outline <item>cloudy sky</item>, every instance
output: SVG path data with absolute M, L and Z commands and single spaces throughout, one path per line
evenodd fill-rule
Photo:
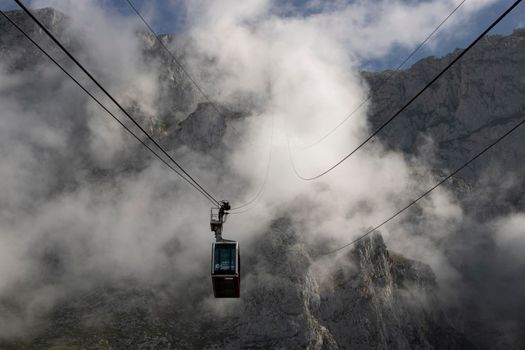
M 144 9 L 148 9 L 153 26 L 158 33 L 170 33 L 178 31 L 183 27 L 185 22 L 184 6 L 181 0 L 133 0 L 133 3 L 140 8 Z M 491 5 L 481 11 L 470 19 L 471 26 L 465 27 L 465 31 L 472 34 L 477 32 L 498 13 L 512 2 L 508 0 L 502 0 Z M 274 2 L 276 7 L 281 7 L 303 13 L 305 16 L 312 14 L 311 3 L 318 3 L 321 1 L 301 0 L 287 0 Z M 508 17 L 504 23 L 494 30 L 494 33 L 510 33 L 514 27 L 525 25 L 524 15 L 525 9 L 521 8 Z M 123 0 L 107 0 L 108 5 L 123 13 L 132 14 L 129 10 L 127 3 Z M 329 0 L 324 3 L 330 3 L 345 2 L 340 1 Z M 424 2 L 420 0 L 415 0 L 411 3 Z M 470 6 L 467 0 L 465 6 Z
M 407 63 L 413 63 L 419 59 L 431 55 L 443 55 L 455 49 L 464 47 L 507 7 L 514 1 L 509 0 L 491 1 L 479 11 L 469 16 L 468 20 L 462 23 L 460 33 L 445 40 L 436 40 L 434 45 L 427 45 Z M 174 33 L 183 31 L 188 28 L 187 7 L 186 1 L 181 0 L 132 0 L 136 7 L 141 11 L 158 34 Z M 341 6 L 346 3 L 356 3 L 360 1 L 330 0 L 326 1 L 318 0 L 288 0 L 284 1 L 273 1 L 274 12 L 291 16 L 309 16 L 317 14 L 326 6 Z M 385 56 L 361 63 L 363 68 L 369 70 L 379 70 L 397 67 L 400 57 L 406 57 L 411 51 L 405 47 L 400 47 Z M 514 28 L 525 27 L 525 6 L 520 6 L 492 31 L 493 34 L 510 34 Z M 104 6 L 110 11 L 133 17 L 134 14 L 125 0 L 103 0 Z M 10 0 L 0 0 L 0 9 L 15 9 L 16 5 Z M 428 2 L 424 0 L 413 0 L 405 2 L 414 4 Z M 467 0 L 463 7 L 472 6 L 473 0 Z M 460 4 L 459 0 L 455 3 Z
M 501 0 L 486 6 L 470 17 L 461 27 L 461 34 L 448 40 L 437 41 L 435 46 L 425 48 L 410 61 L 412 63 L 423 57 L 430 55 L 443 55 L 457 48 L 466 47 L 472 39 L 477 35 L 508 6 L 514 1 L 508 0 Z M 151 24 L 157 33 L 171 33 L 183 30 L 186 24 L 186 19 L 184 2 L 179 0 L 156 0 L 152 1 L 138 0 L 133 0 L 134 5 L 146 13 Z M 286 13 L 290 15 L 300 13 L 305 16 L 313 15 L 319 12 L 319 4 L 336 4 L 358 2 L 358 1 L 331 0 L 327 1 L 313 0 L 288 0 L 284 1 L 275 1 L 276 12 Z M 411 51 L 405 48 L 399 48 L 386 56 L 363 63 L 363 68 L 370 70 L 379 70 L 397 67 L 400 57 L 406 57 Z M 525 27 L 525 6 L 520 6 L 492 31 L 493 34 L 510 34 L 514 28 Z M 108 4 L 117 11 L 133 16 L 126 1 L 120 0 L 107 0 Z M 468 0 L 463 6 L 468 7 L 472 5 Z M 414 0 L 410 3 L 425 2 L 424 0 Z

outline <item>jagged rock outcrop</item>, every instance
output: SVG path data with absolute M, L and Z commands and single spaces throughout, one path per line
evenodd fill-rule
M 64 345 L 74 349 L 92 348 L 109 349 L 235 349 L 241 348 L 312 349 L 467 349 L 472 347 L 464 336 L 455 330 L 444 316 L 434 295 L 436 287 L 435 277 L 428 266 L 389 252 L 379 234 L 363 240 L 330 269 L 330 276 L 317 276 L 311 268 L 316 263 L 288 219 L 283 218 L 274 222 L 266 235 L 255 242 L 258 252 L 249 251 L 244 255 L 243 266 L 242 298 L 238 300 L 213 302 L 222 304 L 223 310 L 215 313 L 197 302 L 203 295 L 179 295 L 175 298 L 166 297 L 160 287 L 150 289 L 135 286 L 132 280 L 112 286 L 103 286 L 65 301 L 56 307 L 48 322 L 30 341 L 0 342 L 0 349 L 28 348 L 41 349 Z M 333 282 L 327 287 L 323 285 L 327 278 Z
M 492 35 L 484 38 L 383 131 L 378 135 L 388 148 L 399 149 L 411 160 L 414 156 L 434 168 L 436 177 L 441 178 L 459 166 L 525 118 L 525 29 L 517 29 L 510 35 Z M 506 285 L 502 276 L 516 276 L 516 271 L 512 264 L 494 262 L 501 260 L 491 220 L 525 210 L 525 179 L 522 175 L 525 169 L 525 129 L 520 128 L 445 184 L 456 193 L 468 222 L 444 242 L 440 242 L 450 261 L 468 283 L 470 290 L 460 293 L 461 327 L 478 348 L 520 348 L 525 344 L 523 334 L 511 329 L 507 335 L 505 320 L 514 319 L 509 323 L 522 330 L 525 324 L 508 311 L 502 311 L 501 305 L 491 307 L 494 300 L 499 298 L 499 289 L 495 285 Z M 363 73 L 373 91 L 370 118 L 372 128 L 377 127 L 403 105 L 459 53 L 458 49 L 445 57 L 427 57 L 405 71 Z M 520 308 L 524 306 L 516 294 L 505 302 Z M 505 277 L 516 286 L 522 285 L 513 277 Z M 467 250 L 458 247 L 474 247 Z
M 407 259 L 400 255 L 388 252 L 381 235 L 376 234 L 357 243 L 355 249 L 345 256 L 351 264 L 352 268 L 339 268 L 335 275 L 331 289 L 323 294 L 321 311 L 322 319 L 337 341 L 342 347 L 356 349 L 406 349 L 410 348 L 427 349 L 450 349 L 455 348 L 468 349 L 473 347 L 460 333 L 453 328 L 441 310 L 436 297 L 437 286 L 433 272 L 428 266 L 419 262 Z
M 518 29 L 510 36 L 488 36 L 483 39 L 385 129 L 381 132 L 380 137 L 388 147 L 402 150 L 405 154 L 419 154 L 421 158 L 426 157 L 428 162 L 438 168 L 455 169 L 525 117 L 525 103 L 523 97 L 525 87 L 525 29 Z M 407 70 L 365 73 L 372 92 L 370 119 L 373 129 L 390 117 L 411 98 L 459 53 L 458 49 L 443 58 L 429 57 L 421 60 Z M 518 132 L 506 140 L 504 145 L 498 146 L 462 172 L 461 176 L 473 180 L 489 167 L 497 166 L 510 171 L 520 171 L 525 167 L 518 161 L 525 158 L 525 150 L 522 146 L 523 132 Z M 423 147 L 431 139 L 438 154 L 431 149 Z
M 196 110 L 189 114 L 189 116 L 175 125 L 171 125 L 162 131 L 162 136 L 165 143 L 173 147 L 180 146 L 186 146 L 198 151 L 206 153 L 215 150 L 219 150 L 224 148 L 223 139 L 226 134 L 228 125 L 234 120 L 242 117 L 242 113 L 230 111 L 223 107 L 214 105 L 208 102 L 198 104 Z
M 21 70 L 30 66 L 39 64 L 47 58 L 9 22 L 2 16 L 0 18 L 0 49 L 0 60 L 5 67 L 10 70 Z M 71 39 L 67 35 L 65 29 L 67 18 L 64 14 L 51 8 L 45 8 L 37 11 L 38 18 L 61 39 L 71 45 Z M 22 11 L 9 11 L 7 14 L 11 20 L 15 22 L 20 27 L 31 37 L 35 39 L 39 37 L 42 38 L 42 33 L 37 26 L 32 23 Z M 56 54 L 60 50 L 46 41 L 41 41 L 40 44 L 42 46 L 52 54 Z

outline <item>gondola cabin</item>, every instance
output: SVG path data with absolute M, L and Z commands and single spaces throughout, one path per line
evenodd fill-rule
M 240 261 L 239 244 L 235 241 L 219 241 L 212 244 L 212 260 L 211 273 L 214 295 L 217 298 L 240 298 Z

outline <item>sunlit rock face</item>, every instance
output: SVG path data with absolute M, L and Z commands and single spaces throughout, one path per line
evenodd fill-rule
M 419 154 L 426 157 L 429 162 L 436 167 L 454 169 L 478 152 L 487 144 L 519 122 L 525 114 L 525 103 L 523 97 L 525 86 L 525 29 L 517 29 L 511 36 L 489 36 L 484 38 L 427 90 L 382 132 L 380 138 L 391 147 L 403 150 L 407 154 Z M 457 49 L 452 53 L 442 58 L 428 57 L 418 62 L 408 69 L 395 72 L 364 73 L 373 92 L 370 117 L 373 127 L 377 127 L 407 102 L 463 50 Z M 508 171 L 516 171 L 524 168 L 520 161 L 525 155 L 521 136 L 515 135 L 507 139 L 504 145 L 485 155 L 482 161 L 474 163 L 460 175 L 472 180 L 485 170 L 495 164 Z M 431 148 L 425 148 L 425 142 L 431 138 L 437 150 L 434 154 Z
M 247 291 L 243 297 L 243 317 L 248 327 L 241 340 L 243 346 L 250 347 L 265 346 L 291 348 L 336 349 L 354 348 L 358 349 L 417 348 L 429 349 L 474 348 L 472 344 L 450 324 L 441 309 L 435 294 L 438 287 L 432 270 L 426 265 L 389 252 L 380 234 L 375 234 L 362 240 L 340 260 L 339 264 L 320 275 L 314 272 L 316 263 L 311 257 L 306 246 L 301 243 L 298 234 L 288 227 L 285 220 L 278 220 L 260 245 L 261 251 L 255 269 L 246 282 Z
M 507 348 L 510 343 L 492 339 L 481 319 L 478 325 L 468 315 L 460 332 L 455 319 L 449 318 L 437 297 L 439 286 L 429 266 L 390 251 L 379 233 L 369 236 L 341 255 L 327 269 L 317 270 L 319 252 L 306 244 L 283 212 L 283 218 L 275 220 L 247 249 L 242 248 L 242 296 L 240 300 L 218 301 L 213 299 L 208 269 L 204 268 L 189 282 L 185 293 L 173 288 L 171 281 L 153 285 L 145 285 L 131 276 L 124 280 L 104 280 L 95 285 L 74 287 L 69 295 L 60 296 L 50 312 L 35 315 L 43 318 L 15 336 L 0 340 L 0 349 L 47 349 L 67 346 L 71 349 L 230 349 L 245 348 L 312 349 L 465 349 L 481 346 Z M 475 153 L 486 141 L 498 135 L 522 118 L 525 84 L 525 33 L 522 29 L 509 36 L 492 36 L 485 39 L 455 67 L 380 135 L 388 147 L 402 150 L 407 157 L 417 155 L 436 168 L 453 168 Z M 182 71 L 149 34 L 141 33 L 146 55 L 166 68 L 164 75 L 158 77 L 161 88 L 158 99 L 163 101 L 161 114 L 155 118 L 131 103 L 125 107 L 133 108 L 137 117 L 170 151 L 182 146 L 204 153 L 220 151 L 230 123 L 243 114 L 220 107 L 220 114 L 210 103 L 202 102 Z M 454 183 L 465 195 L 465 205 L 485 201 L 488 206 L 471 205 L 473 213 L 484 217 L 525 207 L 521 190 L 512 191 L 494 205 L 491 186 L 483 186 L 483 195 L 473 189 L 483 171 L 490 171 L 486 164 L 495 164 L 509 173 L 523 169 L 524 148 L 523 138 L 513 136 L 505 147 L 513 151 L 489 153 L 487 162 L 473 164 L 474 170 L 461 175 L 467 180 Z M 438 72 L 457 52 L 443 58 L 426 58 L 405 71 L 396 72 L 372 98 L 371 124 L 376 127 Z M 21 72 L 42 64 L 43 56 L 4 20 L 0 17 L 0 58 L 5 70 Z M 104 168 L 87 159 L 93 177 L 109 179 L 119 172 L 130 172 L 144 167 L 145 157 L 132 151 L 138 146 L 132 146 L 120 167 Z M 37 10 L 37 16 L 78 54 L 82 47 L 63 32 L 67 18 L 52 9 Z M 48 249 L 42 259 L 46 278 L 56 278 L 67 265 L 59 250 Z M 22 308 L 24 289 L 33 285 L 20 285 L 16 297 L 0 299 L 0 314 L 16 316 Z M 84 149 L 85 122 L 82 115 L 72 121 L 76 148 Z M 45 89 L 36 83 L 17 88 L 13 93 L 27 98 L 28 103 Z M 80 179 L 68 178 L 67 169 L 57 167 L 57 177 L 61 177 L 61 185 L 54 188 L 53 194 L 75 186 Z M 363 73 L 373 91 L 377 91 L 389 72 Z M 42 34 L 18 11 L 11 14 L 32 35 L 42 39 Z M 462 256 L 456 256 L 456 266 L 467 271 L 475 268 Z M 436 154 L 426 142 L 428 135 L 440 149 Z M 57 54 L 57 48 L 45 41 L 44 47 Z M 54 76 L 57 85 L 67 78 Z M 162 40 L 173 41 L 177 37 L 167 36 Z M 65 60 L 66 67 L 73 67 Z
M 435 294 L 438 287 L 433 273 L 429 266 L 388 251 L 380 234 L 376 234 L 357 243 L 355 249 L 345 255 L 354 268 L 337 270 L 333 276 L 334 282 L 330 290 L 322 294 L 322 304 L 321 313 L 323 321 L 333 334 L 338 343 L 344 348 L 374 349 L 383 348 L 419 348 L 423 349 L 446 348 L 474 348 L 463 335 L 454 329 L 441 310 Z
M 274 222 L 264 237 L 257 241 L 258 252 L 245 251 L 242 264 L 244 273 L 241 300 L 215 301 L 223 309 L 214 313 L 195 300 L 195 295 L 171 298 L 170 291 L 160 286 L 149 289 L 137 286 L 133 280 L 123 281 L 117 285 L 103 286 L 64 301 L 49 317 L 47 325 L 42 327 L 29 344 L 36 347 L 67 344 L 76 348 L 105 347 L 115 349 L 141 348 L 186 349 L 202 348 L 209 349 L 265 348 L 316 349 L 388 349 L 422 348 L 427 349 L 467 349 L 472 347 L 464 336 L 455 330 L 444 316 L 434 294 L 437 287 L 434 275 L 428 266 L 389 252 L 379 233 L 363 240 L 343 257 L 341 263 L 322 276 L 312 272 L 315 264 L 308 249 L 286 219 L 280 219 Z M 4 344 L 4 348 L 9 349 L 28 343 L 22 340 Z M 205 292 L 197 291 L 202 299 Z
M 409 107 L 380 133 L 380 138 L 389 148 L 401 150 L 407 158 L 425 162 L 440 179 L 453 171 L 520 122 L 525 116 L 525 29 L 517 29 L 510 35 L 498 35 L 485 37 Z M 525 178 L 523 174 L 525 167 L 524 132 L 521 127 L 444 184 L 455 192 L 468 220 L 463 227 L 443 244 L 448 258 L 468 283 L 469 289 L 461 292 L 461 327 L 478 348 L 519 348 L 525 345 L 524 333 L 516 329 L 524 329 L 523 317 L 513 310 L 522 310 L 524 305 L 517 293 L 507 293 L 503 303 L 499 291 L 523 271 L 515 261 L 511 261 L 498 248 L 492 220 L 525 211 Z M 421 60 L 407 70 L 364 73 L 372 92 L 370 119 L 373 128 L 378 127 L 409 100 L 462 51 L 458 49 L 443 57 L 431 57 Z M 522 283 L 518 282 L 510 290 L 523 291 Z

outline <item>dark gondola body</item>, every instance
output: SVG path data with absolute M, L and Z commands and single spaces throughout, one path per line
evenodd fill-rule
M 240 255 L 238 242 L 234 241 L 219 241 L 212 244 L 212 260 L 211 273 L 214 295 L 217 298 L 240 298 Z

